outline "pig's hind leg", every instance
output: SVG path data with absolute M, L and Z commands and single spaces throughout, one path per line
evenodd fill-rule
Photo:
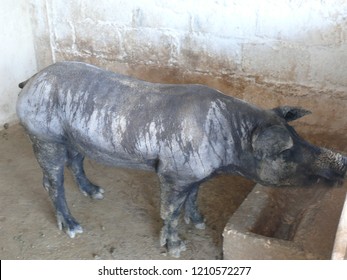
M 40 140 L 31 134 L 30 137 L 33 143 L 33 149 L 38 162 L 42 169 L 43 173 L 43 186 L 47 191 L 52 202 L 55 208 L 57 222 L 59 229 L 64 230 L 72 239 L 77 233 L 81 233 L 83 232 L 82 228 L 70 213 L 65 197 L 64 184 L 64 168 L 67 158 L 67 151 L 65 145 L 60 143 L 56 143 Z
M 67 166 L 69 167 L 73 174 L 76 182 L 81 192 L 85 195 L 90 197 L 94 199 L 103 199 L 103 196 L 104 190 L 98 186 L 97 186 L 90 182 L 90 181 L 86 176 L 83 166 L 84 156 L 80 153 L 75 150 L 71 149 L 68 149 L 68 159 Z

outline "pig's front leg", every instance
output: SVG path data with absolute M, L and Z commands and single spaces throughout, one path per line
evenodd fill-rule
M 197 229 L 205 229 L 206 226 L 204 222 L 204 218 L 200 212 L 198 208 L 197 201 L 199 186 L 199 184 L 193 184 L 193 186 L 189 189 L 191 189 L 187 197 L 185 204 L 185 214 L 184 218 L 187 225 L 191 222 L 192 222 Z
M 178 258 L 181 252 L 186 250 L 185 243 L 179 238 L 177 229 L 180 213 L 183 206 L 187 198 L 188 192 L 179 188 L 172 182 L 163 176 L 159 176 L 161 183 L 161 217 L 164 221 L 164 225 L 161 231 L 160 242 L 161 246 L 167 246 L 168 251 L 170 255 Z

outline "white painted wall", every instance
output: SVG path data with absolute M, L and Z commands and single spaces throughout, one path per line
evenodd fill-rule
M 18 83 L 26 79 L 36 72 L 36 59 L 34 50 L 33 37 L 31 26 L 29 6 L 27 0 L 1 0 L 0 3 L 0 86 L 0 129 L 2 129 L 2 125 L 6 123 L 13 122 L 17 119 L 15 111 L 15 103 L 19 92 Z
M 316 0 L 203 0 L 109 0 L 62 1 L 35 0 L 39 16 L 44 10 L 48 15 L 47 22 L 40 22 L 37 28 L 42 30 L 42 24 L 49 26 L 49 34 L 40 34 L 50 38 L 50 46 L 45 42 L 45 53 L 49 52 L 52 61 L 75 58 L 82 60 L 92 60 L 104 65 L 135 64 L 175 67 L 191 71 L 207 73 L 221 73 L 258 78 L 264 82 L 305 85 L 320 90 L 331 90 L 347 93 L 347 1 L 341 0 L 320 1 Z M 51 61 L 39 61 L 40 68 Z

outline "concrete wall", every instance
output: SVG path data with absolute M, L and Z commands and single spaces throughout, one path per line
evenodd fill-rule
M 52 61 L 67 58 L 93 59 L 111 67 L 117 64 L 138 64 L 156 66 L 176 67 L 195 72 L 253 76 L 267 82 L 293 83 L 317 88 L 346 91 L 347 87 L 346 71 L 347 51 L 347 2 L 342 0 L 323 1 L 311 0 L 304 1 L 250 0 L 241 1 L 211 0 L 171 0 L 91 1 L 57 1 L 37 0 L 35 5 L 39 6 L 37 17 L 42 19 L 47 17 L 46 23 L 40 19 L 37 30 L 46 30 L 46 34 L 40 31 L 38 35 L 51 39 L 49 43 L 44 39 L 43 53 L 50 53 L 43 58 L 51 57 L 51 61 L 40 61 L 39 65 L 44 66 Z
M 0 130 L 5 123 L 16 121 L 15 104 L 19 90 L 18 83 L 27 78 L 36 71 L 36 61 L 33 42 L 33 36 L 31 26 L 29 7 L 26 0 L 1 0 L 0 5 L 0 85 Z
M 315 0 L 269 0 L 265 1 L 251 0 L 238 1 L 228 0 L 109 0 L 78 0 L 74 1 L 30 0 L 30 4 L 38 69 L 40 69 L 56 61 L 65 60 L 77 60 L 89 62 L 116 71 L 133 75 L 145 79 L 158 82 L 190 82 L 206 84 L 264 107 L 271 107 L 286 103 L 304 106 L 314 111 L 314 115 L 307 117 L 298 123 L 306 130 L 313 133 L 329 132 L 336 134 L 347 135 L 347 121 L 344 115 L 347 104 L 347 2 L 342 0 L 319 1 Z

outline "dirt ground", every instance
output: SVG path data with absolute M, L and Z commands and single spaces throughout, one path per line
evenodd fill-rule
M 30 142 L 21 126 L 14 125 L 0 131 L 0 259 L 171 259 L 159 244 L 159 234 L 162 224 L 159 213 L 159 185 L 155 173 L 106 167 L 86 159 L 86 172 L 91 180 L 105 189 L 105 198 L 100 201 L 94 201 L 82 195 L 73 181 L 71 174 L 67 171 L 65 177 L 66 195 L 71 212 L 84 228 L 83 234 L 71 239 L 57 228 L 53 208 L 42 186 L 42 174 L 33 154 Z M 229 218 L 251 190 L 254 183 L 239 177 L 229 176 L 220 176 L 204 184 L 200 190 L 199 203 L 201 211 L 205 216 L 207 226 L 205 230 L 199 230 L 190 225 L 185 225 L 182 219 L 180 235 L 187 240 L 187 251 L 181 255 L 181 259 L 222 259 L 222 232 Z

